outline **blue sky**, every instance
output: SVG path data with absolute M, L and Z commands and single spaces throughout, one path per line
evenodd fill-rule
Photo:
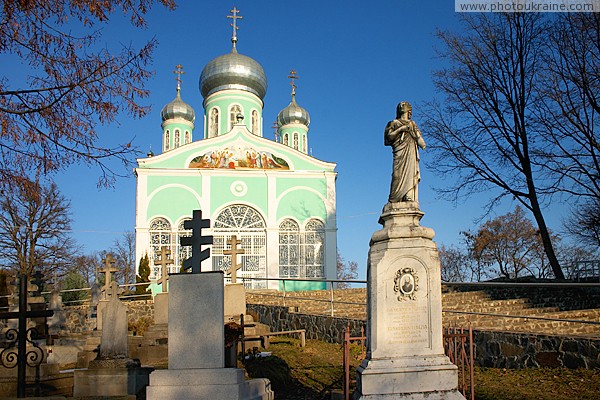
M 383 129 L 387 121 L 394 118 L 396 103 L 407 100 L 413 104 L 413 119 L 418 123 L 423 120 L 419 105 L 436 97 L 431 72 L 442 65 L 435 55 L 435 48 L 441 44 L 434 38 L 436 29 L 455 30 L 459 28 L 453 1 L 339 1 L 307 0 L 300 2 L 268 1 L 239 1 L 235 4 L 244 18 L 239 22 L 238 51 L 255 59 L 262 65 L 269 81 L 263 116 L 265 137 L 273 139 L 270 128 L 278 113 L 290 100 L 289 70 L 294 68 L 298 74 L 297 102 L 310 112 L 309 146 L 316 158 L 337 163 L 338 248 L 345 259 L 359 262 L 359 279 L 365 279 L 369 238 L 379 227 L 377 220 L 389 192 L 392 159 L 391 148 L 383 146 Z M 161 149 L 160 109 L 174 98 L 176 84 L 173 72 L 176 63 L 184 66 L 182 98 L 196 110 L 195 141 L 202 137 L 202 98 L 198 89 L 198 79 L 203 68 L 211 59 L 230 51 L 231 28 L 226 17 L 234 4 L 221 1 L 187 1 L 180 4 L 173 13 L 156 6 L 148 17 L 148 29 L 137 32 L 116 15 L 105 29 L 105 38 L 109 44 L 130 40 L 135 44 L 155 36 L 160 43 L 154 55 L 155 76 L 149 81 L 151 113 L 141 120 L 130 120 L 122 115 L 116 124 L 98 128 L 103 143 L 112 144 L 126 141 L 135 136 L 135 144 L 145 153 L 151 148 L 157 153 Z M 108 249 L 125 231 L 134 229 L 135 211 L 135 177 L 120 178 L 112 189 L 97 189 L 96 184 L 99 171 L 81 165 L 72 167 L 56 176 L 59 187 L 72 204 L 74 235 L 86 252 Z M 421 208 L 425 215 L 421 223 L 436 230 L 435 241 L 439 244 L 456 244 L 460 231 L 475 228 L 474 221 L 482 214 L 486 193 L 456 206 L 438 196 L 433 189 L 444 184 L 444 177 L 435 176 L 423 164 L 431 157 L 426 150 L 422 152 L 422 178 L 419 195 Z M 548 215 L 550 228 L 560 229 L 559 212 Z M 511 204 L 496 210 L 496 216 L 511 211 Z

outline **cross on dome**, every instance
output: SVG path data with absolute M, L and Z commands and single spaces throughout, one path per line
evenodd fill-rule
M 237 19 L 243 19 L 243 16 L 238 15 L 239 11 L 235 6 L 234 6 L 232 10 L 229 11 L 234 15 L 228 15 L 227 17 L 228 19 L 232 19 L 233 21 L 230 25 L 232 28 L 232 39 L 231 39 L 233 46 L 233 51 L 236 51 L 237 36 L 237 32 L 236 32 L 239 28 L 237 25 Z
M 181 83 L 182 82 L 181 75 L 185 74 L 183 67 L 181 64 L 177 64 L 175 68 L 177 68 L 172 72 L 177 75 L 176 79 L 177 83 L 177 88 L 179 91 Z
M 291 83 L 292 89 L 292 96 L 295 96 L 295 91 L 297 87 L 295 84 L 295 80 L 299 78 L 295 70 L 293 68 L 290 72 L 290 75 L 287 77 L 291 79 L 290 85 Z

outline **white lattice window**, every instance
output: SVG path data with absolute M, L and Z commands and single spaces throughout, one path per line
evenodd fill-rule
M 186 230 L 184 227 L 184 222 L 190 218 L 180 221 L 178 226 L 176 247 L 177 251 L 176 256 L 174 259 L 174 264 L 170 271 L 175 273 L 180 272 L 180 268 L 182 267 L 183 263 L 187 258 L 191 257 L 191 246 L 180 246 L 180 241 L 181 237 L 187 237 L 191 236 L 192 232 L 191 230 Z
M 303 135 L 302 150 L 305 153 L 307 153 L 307 136 L 305 135 Z
M 184 144 L 186 144 L 190 143 L 191 139 L 191 135 L 189 130 L 188 132 L 186 129 L 184 139 Z
M 178 148 L 180 145 L 180 131 L 181 130 L 177 129 L 174 134 L 174 148 Z
M 303 247 L 303 258 L 305 270 L 305 276 L 309 278 L 319 278 L 324 277 L 324 254 L 325 236 L 324 225 L 320 220 L 312 219 L 305 224 Z
M 294 132 L 293 137 L 293 148 L 297 150 L 298 149 L 298 145 L 299 141 L 298 134 L 297 132 Z
M 241 106 L 237 105 L 233 105 L 230 109 L 229 116 L 231 117 L 229 118 L 230 124 L 230 130 L 232 129 L 237 120 L 237 115 L 242 113 L 242 111 Z
M 300 245 L 300 233 L 298 223 L 290 219 L 285 219 L 279 226 L 279 273 L 281 278 L 299 277 Z
M 224 250 L 229 248 L 228 242 L 233 234 L 241 241 L 241 248 L 245 250 L 243 255 L 238 256 L 242 268 L 236 272 L 239 278 L 250 277 L 259 278 L 266 277 L 266 224 L 260 213 L 251 207 L 244 205 L 231 205 L 222 210 L 216 218 L 213 227 L 212 263 L 214 271 L 227 270 L 231 264 L 231 257 L 222 254 Z M 244 283 L 247 288 L 266 288 L 266 281 L 252 280 Z
M 210 113 L 209 124 L 209 133 L 208 137 L 214 137 L 218 135 L 219 127 L 219 111 L 217 108 L 213 108 Z
M 259 135 L 259 123 L 258 112 L 257 110 L 253 110 L 252 113 L 252 133 L 256 135 Z
M 171 225 L 165 218 L 155 218 L 150 223 L 149 229 L 150 245 L 150 255 L 149 253 L 151 273 L 150 276 L 154 278 L 162 276 L 161 275 L 160 267 L 154 265 L 154 261 L 160 253 L 162 247 L 167 246 L 172 252 Z
M 283 137 L 283 143 L 284 145 L 288 145 L 289 143 L 289 137 L 288 133 L 285 133 Z

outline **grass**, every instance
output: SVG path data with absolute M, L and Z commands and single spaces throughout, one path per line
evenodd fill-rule
M 250 359 L 246 364 L 246 369 L 250 377 L 265 377 L 270 379 L 274 390 L 276 400 L 330 399 L 332 390 L 341 391 L 343 386 L 342 346 L 308 339 L 305 348 L 300 348 L 298 339 L 279 337 L 273 338 L 268 351 L 273 352 L 270 357 Z M 475 368 L 475 391 L 477 400 L 591 400 L 600 398 L 600 370 L 538 369 L 525 369 L 519 370 L 484 368 Z M 352 347 L 351 352 L 351 379 L 355 378 L 355 369 L 362 360 L 358 347 Z

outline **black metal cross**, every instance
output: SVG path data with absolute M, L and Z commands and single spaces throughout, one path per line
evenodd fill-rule
M 19 292 L 19 312 L 4 312 L 0 313 L 0 319 L 18 319 L 18 330 L 10 329 L 6 332 L 7 339 L 13 342 L 0 353 L 0 363 L 6 367 L 10 368 L 14 367 L 13 361 L 16 359 L 16 364 L 18 372 L 17 389 L 17 398 L 25 397 L 26 379 L 26 365 L 34 366 L 38 364 L 34 362 L 40 363 L 43 359 L 42 351 L 34 341 L 38 334 L 36 328 L 31 328 L 27 329 L 27 319 L 52 316 L 54 312 L 50 310 L 27 311 L 27 305 L 28 291 L 27 278 L 27 274 L 21 274 L 19 278 L 20 291 Z M 17 344 L 17 353 L 10 349 L 14 346 L 16 340 Z M 27 346 L 28 341 L 33 348 L 28 351 Z M 8 365 L 4 362 L 8 359 Z
M 184 261 L 183 266 L 184 270 L 187 270 L 191 268 L 192 273 L 201 273 L 201 262 L 209 258 L 210 256 L 210 249 L 201 249 L 201 245 L 212 244 L 213 242 L 213 235 L 202 236 L 202 228 L 210 228 L 210 219 L 202 219 L 202 210 L 194 210 L 193 213 L 192 220 L 188 220 L 184 221 L 184 229 L 192 229 L 192 235 L 188 237 L 180 237 L 180 246 L 192 246 L 191 250 L 192 256 Z

